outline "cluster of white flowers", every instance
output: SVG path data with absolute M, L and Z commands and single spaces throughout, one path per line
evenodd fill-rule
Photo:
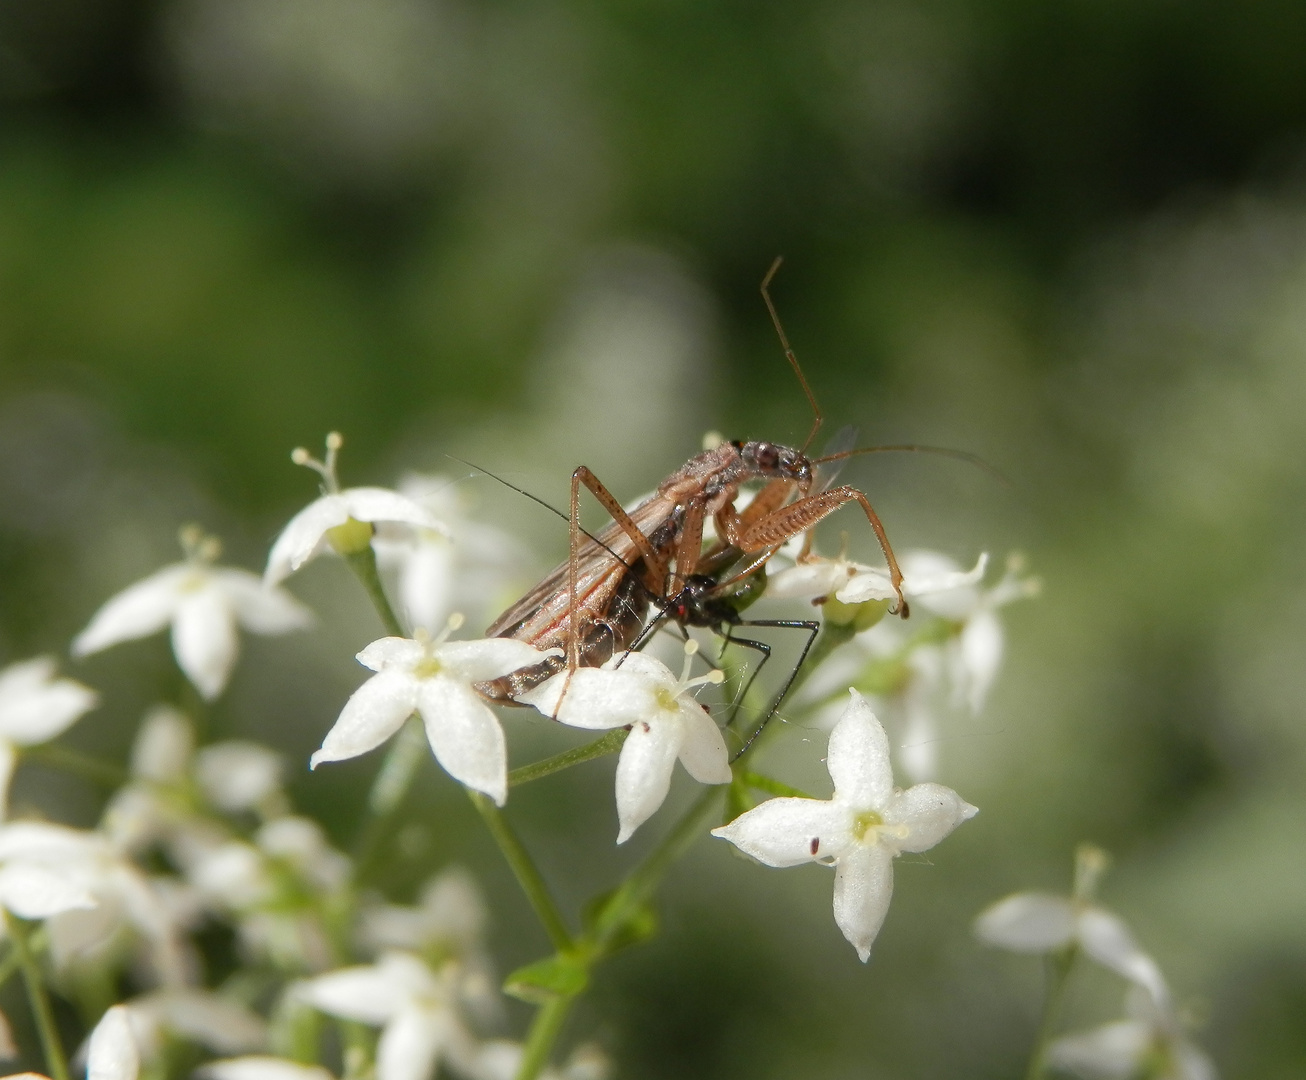
M 1078 854 L 1074 895 L 1067 897 L 1033 892 L 1012 894 L 983 911 L 975 922 L 975 933 L 984 943 L 1021 953 L 1059 956 L 1067 966 L 1080 953 L 1127 981 L 1124 1019 L 1085 1032 L 1058 1036 L 1042 1052 L 1046 1064 L 1089 1080 L 1128 1080 L 1137 1076 L 1155 1080 L 1217 1080 L 1213 1062 L 1188 1036 L 1176 1010 L 1170 990 L 1156 961 L 1139 946 L 1124 920 L 1091 900 L 1106 860 L 1103 852 L 1086 845 Z
M 137 995 L 84 1016 L 92 1031 L 84 1055 L 92 1080 L 134 1080 L 141 1069 L 158 1069 L 168 1041 L 190 1041 L 214 1056 L 198 1073 L 214 1080 L 331 1080 L 322 1060 L 321 1018 L 337 1020 L 343 1073 L 385 1080 L 426 1080 L 442 1069 L 466 1080 L 543 1075 L 558 1080 L 603 1080 L 607 1059 L 586 1045 L 556 1070 L 525 1045 L 494 1037 L 504 1019 L 480 895 L 466 872 L 449 868 L 430 880 L 413 907 L 396 904 L 365 889 L 366 850 L 355 860 L 335 848 L 318 823 L 293 811 L 279 754 L 257 743 L 229 740 L 200 745 L 190 717 L 163 704 L 144 715 L 125 776 L 94 829 L 0 817 L 0 903 L 36 999 L 49 986 L 109 985 L 128 977 Z M 565 726 L 612 733 L 594 745 L 621 752 L 615 768 L 616 843 L 625 843 L 664 805 L 678 762 L 701 785 L 732 785 L 732 805 L 750 807 L 711 833 L 774 868 L 814 862 L 835 868 L 834 921 L 864 963 L 888 913 L 896 855 L 930 849 L 978 811 L 950 788 L 934 782 L 939 699 L 976 713 L 993 682 L 1004 649 L 997 609 L 1035 588 L 1013 562 L 998 585 L 983 587 L 987 556 L 968 571 L 934 552 L 905 556 L 902 594 L 925 619 L 908 628 L 882 617 L 897 594 L 886 571 L 803 553 L 769 581 L 768 597 L 816 599 L 844 642 L 803 691 L 810 706 L 845 701 L 829 736 L 830 799 L 808 798 L 731 760 L 729 741 L 744 739 L 696 696 L 728 676 L 703 664 L 691 639 L 679 675 L 643 651 L 555 674 L 517 700 Z M 294 516 L 272 546 L 263 576 L 215 565 L 220 544 L 192 527 L 182 531 L 185 560 L 156 572 L 107 601 L 71 645 L 77 658 L 169 627 L 178 665 L 206 702 L 221 696 L 233 675 L 241 628 L 261 635 L 309 628 L 313 616 L 282 584 L 319 554 L 334 552 L 351 560 L 391 632 L 356 655 L 371 674 L 348 699 L 309 763 L 312 768 L 365 754 L 391 739 L 416 715 L 438 765 L 471 792 L 558 948 L 558 955 L 508 979 L 529 1001 L 580 992 L 592 964 L 626 931 L 619 889 L 579 940 L 548 909 L 547 890 L 499 814 L 511 789 L 505 732 L 477 686 L 559 655 L 512 638 L 457 640 L 465 608 L 484 615 L 524 557 L 507 536 L 468 519 L 457 485 L 444 478 L 408 478 L 400 490 L 340 487 L 335 476 L 340 437 L 331 435 L 323 462 L 298 449 L 292 457 L 321 475 L 322 496 Z M 1115 917 L 1081 900 L 1021 896 L 1002 902 L 979 921 L 984 939 L 1018 949 L 1079 949 L 1129 979 L 1147 998 L 1120 1026 L 1057 1041 L 1047 1061 L 1069 1069 L 1161 1052 L 1184 1080 L 1205 1080 L 1204 1059 L 1180 1033 L 1164 981 Z M 97 704 L 97 695 L 41 658 L 0 671 L 0 814 L 15 766 Z M 197 933 L 207 927 L 225 927 L 248 977 L 206 987 L 206 958 Z M 871 703 L 903 723 L 909 788 L 894 787 L 890 743 Z M 787 792 L 753 806 L 750 790 Z M 388 607 L 387 579 L 406 624 Z M 12 1050 L 0 1016 L 0 1055 Z M 358 1024 L 378 1030 L 375 1039 L 360 1038 Z

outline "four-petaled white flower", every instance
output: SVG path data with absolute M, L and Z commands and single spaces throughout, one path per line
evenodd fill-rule
M 660 807 L 668 791 L 676 758 L 696 781 L 707 784 L 724 784 L 732 779 L 727 749 L 720 728 L 691 692 L 698 684 L 722 682 L 722 672 L 715 670 L 697 678 L 688 678 L 696 643 L 689 642 L 683 675 L 678 679 L 663 663 L 642 653 L 628 653 L 599 669 L 583 667 L 571 673 L 563 672 L 519 698 L 567 725 L 592 729 L 631 728 L 622 747 L 616 773 L 616 798 L 620 828 L 617 843 L 623 843 Z
M 74 657 L 95 653 L 120 642 L 150 636 L 171 623 L 173 650 L 179 666 L 207 701 L 216 698 L 226 685 L 239 651 L 238 626 L 256 634 L 273 635 L 307 627 L 313 622 L 311 613 L 283 589 L 265 587 L 257 576 L 245 570 L 212 565 L 220 550 L 217 541 L 188 526 L 182 530 L 182 543 L 188 554 L 186 562 L 170 565 L 121 592 L 105 603 L 71 645 Z
M 424 508 L 443 524 L 443 532 L 405 526 L 401 530 L 383 524 L 372 542 L 382 569 L 396 572 L 398 606 L 412 627 L 422 627 L 435 634 L 453 611 L 462 611 L 474 622 L 483 614 L 487 620 L 513 600 L 512 581 L 529 561 L 525 548 L 507 532 L 467 517 L 463 485 L 446 476 L 409 475 L 402 478 L 397 491 Z
M 346 968 L 306 981 L 299 988 L 300 997 L 325 1013 L 383 1028 L 376 1052 L 376 1080 L 428 1080 L 441 1060 L 471 1061 L 475 1043 L 456 1011 L 456 963 L 449 963 L 437 973 L 410 953 L 393 952 L 383 955 L 376 964 Z
M 1125 999 L 1127 1019 L 1109 1023 L 1088 1031 L 1061 1036 L 1048 1045 L 1046 1062 L 1055 1069 L 1072 1073 L 1090 1080 L 1131 1080 L 1142 1075 L 1155 1080 L 1218 1080 L 1214 1063 L 1187 1035 L 1168 1003 L 1155 1001 L 1148 992 L 1132 986 Z
M 977 916 L 974 933 L 985 943 L 1017 952 L 1048 953 L 1076 946 L 1098 963 L 1147 991 L 1155 1001 L 1168 1007 L 1169 992 L 1159 966 L 1138 944 L 1122 919 L 1104 908 L 1077 898 L 1030 892 L 1014 894 L 997 902 Z
M 370 544 L 374 525 L 380 523 L 405 524 L 439 533 L 446 531 L 443 525 L 428 511 L 409 498 L 389 489 L 369 487 L 340 489 L 336 477 L 336 458 L 343 441 L 339 434 L 334 432 L 327 436 L 325 462 L 318 462 L 302 447 L 292 452 L 292 460 L 319 473 L 323 480 L 323 494 L 292 518 L 273 544 L 264 575 L 264 584 L 275 585 L 326 550 L 335 550 L 347 554 L 364 550 Z
M 390 637 L 376 640 L 356 655 L 359 662 L 377 673 L 354 692 L 309 764 L 314 768 L 321 763 L 352 758 L 369 751 L 396 733 L 414 710 L 421 715 L 430 747 L 442 767 L 460 783 L 486 794 L 501 806 L 507 798 L 507 760 L 504 736 L 496 717 L 470 684 L 495 679 L 551 655 L 515 639 L 501 638 L 468 641 L 420 640 Z M 455 629 L 462 621 L 451 617 L 449 629 Z
M 830 801 L 794 797 L 770 799 L 713 832 L 765 864 L 782 868 L 814 861 L 835 866 L 834 916 L 839 927 L 864 963 L 886 915 L 892 891 L 892 859 L 900 853 L 927 851 L 978 811 L 949 788 L 933 783 L 919 784 L 905 791 L 894 788 L 887 736 L 865 700 L 854 689 L 850 703 L 829 736 L 827 764 L 836 791 Z
M 73 680 L 55 677 L 56 662 L 48 657 L 40 657 L 10 665 L 0 672 L 0 821 L 6 813 L 8 788 L 17 760 L 17 747 L 42 743 L 57 736 L 98 703 L 97 693 Z

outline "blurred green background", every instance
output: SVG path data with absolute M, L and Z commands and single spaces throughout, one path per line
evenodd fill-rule
M 944 778 L 983 812 L 933 853 L 900 861 L 895 906 L 866 969 L 832 925 L 827 871 L 766 872 L 704 842 L 668 883 L 661 936 L 610 965 L 570 1031 L 607 1045 L 622 1077 L 1005 1077 L 1019 1074 L 1039 1006 L 1037 962 L 983 951 L 968 933 L 974 912 L 1014 888 L 1066 888 L 1073 844 L 1091 838 L 1118 858 L 1105 890 L 1206 1025 L 1198 1034 L 1228 1078 L 1306 1075 L 1306 467 L 1306 7 L 1297 2 L 865 2 L 334 0 L 1 0 L 0 12 L 0 653 L 5 662 L 65 646 L 105 597 L 176 556 L 175 528 L 191 519 L 224 536 L 231 559 L 257 569 L 276 530 L 315 490 L 287 451 L 342 429 L 345 482 L 391 484 L 408 467 L 466 475 L 457 454 L 562 505 L 571 467 L 587 462 L 623 500 L 648 489 L 697 449 L 704 430 L 801 442 L 810 417 L 755 291 L 774 254 L 789 260 L 774 289 L 788 330 L 832 425 L 858 424 L 865 442 L 930 442 L 982 454 L 1012 482 L 933 458 L 860 461 L 844 475 L 870 492 L 898 548 L 1023 551 L 1046 585 L 1041 599 L 1006 611 L 1010 659 L 983 717 L 943 747 Z M 292 584 L 324 617 L 315 635 L 251 643 L 209 732 L 259 736 L 302 763 L 362 674 L 348 657 L 378 630 L 340 566 L 322 563 Z M 509 805 L 571 902 L 606 887 L 655 837 L 614 854 L 609 766 L 524 789 Z M 453 785 L 431 769 L 388 876 L 399 896 L 449 857 L 472 864 L 490 891 L 503 969 L 540 955 L 545 943 Z M 104 755 L 123 755 L 142 707 L 176 688 L 165 641 L 118 648 L 73 669 L 107 700 L 69 739 Z M 543 569 L 566 549 L 562 524 L 506 489 L 481 478 L 465 485 L 483 514 L 533 541 Z M 295 796 L 345 840 L 375 759 L 296 776 Z M 14 795 L 18 808 L 92 823 L 99 792 L 28 769 Z M 825 736 L 795 728 L 769 752 L 816 768 Z M 558 745 L 550 730 L 510 717 L 516 762 Z M 1114 1013 L 1114 989 L 1087 988 L 1078 1023 Z

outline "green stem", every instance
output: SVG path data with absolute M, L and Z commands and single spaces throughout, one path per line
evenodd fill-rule
M 21 753 L 23 759 L 51 768 L 63 770 L 103 786 L 115 788 L 123 784 L 128 778 L 127 772 L 118 766 L 57 744 L 23 747 Z
M 714 814 L 722 789 L 715 786 L 704 792 L 683 817 L 641 864 L 637 866 L 602 909 L 590 937 L 600 953 L 621 930 L 627 921 L 649 897 L 668 868 L 697 839 L 706 823 Z
M 1048 984 L 1042 1016 L 1025 1075 L 1025 1080 L 1039 1080 L 1045 1074 L 1047 1051 L 1058 1022 L 1067 991 L 1069 975 L 1079 950 L 1073 945 L 1048 957 Z
M 427 743 L 421 720 L 414 716 L 409 718 L 394 740 L 373 782 L 368 798 L 368 816 L 354 845 L 354 878 L 356 882 L 365 879 L 379 853 L 383 850 L 382 841 L 391 834 L 411 785 L 426 756 Z
M 467 793 L 474 806 L 481 815 L 494 839 L 498 845 L 556 950 L 560 952 L 571 952 L 575 946 L 572 937 L 542 877 L 525 848 L 499 809 L 490 798 L 469 788 Z
M 67 1059 L 59 1036 L 51 1005 L 38 964 L 30 946 L 27 927 L 18 918 L 6 916 L 7 926 L 23 973 L 32 1014 L 42 1045 L 46 1064 L 53 1080 L 70 1080 Z
M 388 634 L 398 637 L 407 637 L 408 635 L 395 613 L 386 595 L 379 573 L 374 550 L 370 545 L 365 549 L 345 555 L 345 559 L 367 592 Z
M 524 1045 L 523 1055 L 514 1080 L 533 1080 L 547 1065 L 551 1052 L 575 998 L 566 995 L 541 1006 L 534 1019 Z
M 810 799 L 814 797 L 801 790 L 759 773 L 750 771 L 746 771 L 740 775 L 740 780 L 750 787 L 774 795 L 784 797 L 793 797 Z
M 510 771 L 508 775 L 509 787 L 519 786 L 592 759 L 615 752 L 621 747 L 629 733 L 628 728 L 619 728 L 608 732 L 594 741 Z

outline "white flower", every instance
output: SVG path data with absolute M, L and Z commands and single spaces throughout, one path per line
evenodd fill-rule
M 1126 997 L 1125 1010 L 1130 1019 L 1109 1023 L 1089 1031 L 1059 1037 L 1048 1046 L 1046 1061 L 1053 1067 L 1093 1080 L 1129 1080 L 1143 1075 L 1153 1080 L 1217 1080 L 1217 1072 L 1209 1057 L 1189 1039 L 1169 1007 L 1155 1002 L 1146 991 L 1132 987 Z
M 17 761 L 17 747 L 39 744 L 56 737 L 99 702 L 96 693 L 74 680 L 55 677 L 56 665 L 52 658 L 40 657 L 10 665 L 0 672 L 0 821 L 6 812 L 8 787 Z
M 987 944 L 1022 953 L 1046 953 L 1077 946 L 1098 963 L 1143 988 L 1159 1003 L 1169 1003 L 1169 992 L 1157 963 L 1139 947 L 1123 920 L 1100 906 L 1074 898 L 1031 892 L 1014 894 L 995 903 L 978 916 L 975 923 L 975 934 Z
M 397 948 L 420 952 L 440 950 L 456 955 L 479 946 L 487 917 L 484 901 L 472 875 L 465 868 L 454 866 L 441 871 L 424 886 L 416 906 L 380 905 L 364 910 L 359 935 L 368 947 L 378 951 Z
M 467 612 L 474 620 L 504 608 L 514 595 L 506 587 L 515 570 L 528 562 L 525 550 L 509 533 L 468 518 L 463 486 L 447 476 L 408 475 L 401 480 L 398 493 L 413 500 L 443 524 L 444 532 L 418 528 L 395 529 L 382 525 L 373 544 L 381 568 L 396 571 L 398 604 L 412 627 L 422 627 L 434 634 L 454 611 Z
M 314 768 L 323 762 L 343 760 L 365 753 L 395 734 L 414 710 L 421 715 L 430 747 L 442 767 L 459 782 L 488 795 L 500 806 L 507 800 L 506 744 L 498 720 L 470 684 L 497 678 L 551 655 L 514 639 L 502 638 L 468 641 L 418 640 L 390 637 L 376 640 L 356 655 L 360 663 L 377 673 L 351 696 L 309 764 Z M 461 622 L 451 619 L 450 630 Z
M 389 489 L 371 487 L 339 489 L 335 471 L 336 459 L 342 440 L 337 432 L 327 436 L 326 462 L 315 461 L 304 448 L 297 448 L 291 456 L 295 463 L 314 469 L 322 476 L 325 489 L 323 495 L 294 516 L 273 544 L 264 575 L 265 584 L 275 585 L 321 553 L 332 548 L 350 551 L 366 549 L 372 535 L 372 526 L 378 523 L 405 524 L 439 533 L 445 532 L 444 526 L 430 513 L 411 499 Z M 351 522 L 366 528 L 332 533 Z
M 104 604 L 73 643 L 72 654 L 81 658 L 121 642 L 151 635 L 171 624 L 173 650 L 180 667 L 206 700 L 214 700 L 225 688 L 239 651 L 238 625 L 255 634 L 275 635 L 306 627 L 312 623 L 312 614 L 283 589 L 264 587 L 257 576 L 245 570 L 213 566 L 218 550 L 217 542 L 188 527 L 182 531 L 182 542 L 188 553 L 187 561 L 166 567 L 123 591 Z
M 414 956 L 399 951 L 383 955 L 377 964 L 341 969 L 305 982 L 299 990 L 304 1000 L 330 1015 L 382 1027 L 376 1058 L 376 1080 L 428 1080 L 440 1059 L 471 1060 L 474 1043 L 456 1012 L 454 990 L 456 964 L 449 964 L 437 974 Z
M 146 941 L 156 976 L 166 985 L 179 985 L 186 978 L 186 955 L 173 910 L 162 891 L 104 835 L 36 821 L 0 826 L 0 879 L 9 874 L 28 874 L 79 892 L 81 903 L 71 903 L 71 891 L 57 893 L 64 909 L 43 915 L 34 912 L 26 917 L 45 917 L 54 967 L 61 970 L 79 960 L 97 956 L 112 944 L 122 928 L 129 925 Z
M 892 891 L 892 859 L 900 853 L 927 851 L 978 811 L 949 788 L 927 782 L 904 791 L 894 788 L 886 735 L 867 703 L 856 691 L 851 691 L 851 702 L 830 735 L 827 765 L 836 790 L 831 801 L 779 797 L 765 802 L 713 832 L 765 864 L 778 867 L 818 862 L 836 867 L 834 911 L 837 924 L 864 963 L 886 915 Z
M 629 653 L 614 659 L 602 668 L 585 668 L 561 673 L 519 698 L 569 726 L 596 729 L 631 727 L 621 751 L 616 773 L 616 798 L 620 828 L 617 843 L 624 843 L 661 805 L 669 789 L 673 767 L 677 758 L 696 781 L 708 784 L 728 783 L 732 778 L 727 750 L 720 728 L 691 692 L 697 685 L 722 682 L 722 673 L 716 670 L 695 679 L 688 678 L 696 643 L 687 644 L 685 667 L 679 680 L 663 663 L 642 653 Z

